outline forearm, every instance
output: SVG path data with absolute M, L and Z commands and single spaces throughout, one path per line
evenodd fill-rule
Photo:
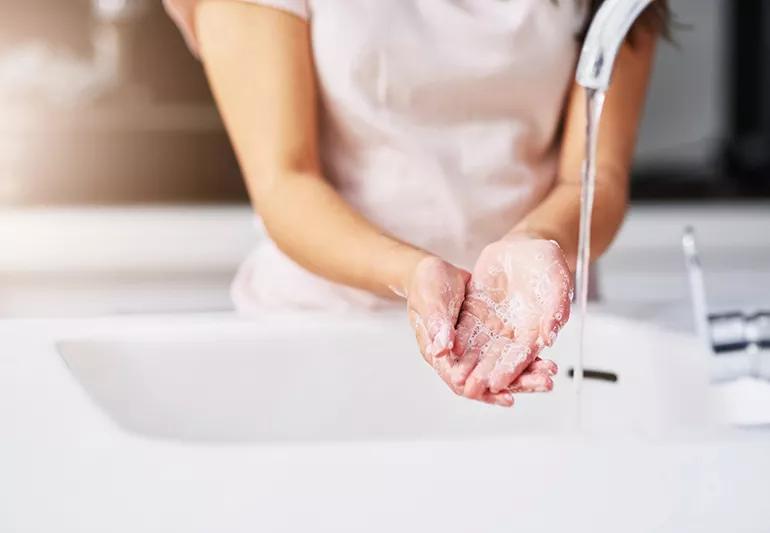
M 530 213 L 512 230 L 516 233 L 528 233 L 557 241 L 564 252 L 571 270 L 575 271 L 578 242 L 578 231 L 581 205 L 580 201 L 581 185 L 576 181 L 559 182 L 542 203 Z M 591 230 L 591 258 L 596 259 L 607 250 L 622 224 L 627 208 L 627 179 L 598 179 L 596 185 Z
M 637 130 L 643 107 L 657 35 L 641 30 L 635 34 L 633 46 L 627 42 L 622 46 L 616 61 L 612 85 L 607 93 L 599 133 L 598 149 L 596 154 L 597 166 L 593 214 L 591 222 L 591 256 L 594 260 L 606 251 L 621 225 L 627 208 L 630 170 L 634 152 Z M 581 179 L 586 143 L 586 91 L 575 84 L 570 95 L 567 108 L 558 171 L 559 181 L 548 197 L 513 230 L 529 232 L 557 241 L 562 248 L 572 269 L 576 267 L 581 191 Z
M 306 269 L 333 281 L 388 296 L 393 296 L 395 291 L 402 294 L 417 263 L 428 254 L 416 248 L 401 242 L 379 230 L 350 207 L 329 184 L 317 175 L 300 173 L 281 177 L 267 190 L 252 193 L 256 205 L 270 236 L 284 253 Z

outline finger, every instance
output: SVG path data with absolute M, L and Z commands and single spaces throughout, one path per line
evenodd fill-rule
M 449 354 L 453 349 L 456 341 L 457 331 L 460 315 L 465 298 L 465 288 L 470 279 L 470 273 L 463 270 L 461 273 L 463 277 L 463 288 L 456 294 L 451 297 L 448 304 L 448 312 L 447 319 L 444 324 L 447 333 L 441 332 L 444 336 L 442 338 L 442 345 L 441 350 L 436 353 L 437 356 L 444 356 Z
M 454 343 L 455 331 L 453 324 L 449 322 L 447 318 L 438 318 L 431 321 L 428 327 L 428 338 L 429 342 L 426 348 L 427 354 L 433 358 L 446 356 L 449 353 Z
M 454 386 L 464 386 L 468 377 L 477 365 L 480 359 L 482 348 L 490 342 L 490 337 L 488 332 L 482 328 L 480 324 L 474 323 L 473 327 L 465 325 L 461 326 L 457 337 L 463 337 L 463 343 L 464 349 L 463 353 L 459 356 L 454 352 L 451 358 L 452 362 L 450 380 Z
M 512 407 L 514 404 L 514 399 L 513 394 L 509 391 L 505 391 L 495 394 L 493 394 L 487 391 L 480 400 L 481 401 L 488 404 L 504 407 Z M 461 386 L 459 387 L 448 384 L 451 390 L 457 395 L 462 395 L 463 389 Z
M 468 347 L 472 341 L 472 337 L 475 337 L 478 333 L 477 325 L 473 319 L 469 320 L 467 316 L 461 314 L 461 318 L 458 322 L 452 353 L 457 356 L 462 356 L 467 351 Z
M 480 354 L 479 361 L 466 380 L 464 388 L 463 395 L 469 398 L 480 399 L 489 387 L 489 378 L 496 365 L 497 360 L 501 355 L 511 341 L 505 338 L 496 338 L 485 345 Z M 490 392 L 497 393 L 504 389 L 499 389 Z
M 453 352 L 458 355 L 463 355 L 468 348 L 473 342 L 475 337 L 481 330 L 489 311 L 481 302 L 471 299 L 466 299 L 463 303 L 459 314 L 459 318 L 457 324 L 457 332 L 454 345 Z
M 555 376 L 558 372 L 558 367 L 556 363 L 550 360 L 545 360 L 538 357 L 530 364 L 522 375 L 530 373 L 537 374 L 545 374 L 551 376 Z
M 470 272 L 464 270 L 460 270 L 463 282 L 462 288 L 459 292 L 459 297 L 452 301 L 450 306 L 453 325 L 457 325 L 461 311 L 468 293 L 468 287 L 470 282 L 471 276 Z
M 484 394 L 481 400 L 482 402 L 503 407 L 511 407 L 515 404 L 514 398 L 512 393 L 507 391 L 502 393 L 494 394 L 487 392 Z
M 545 316 L 541 322 L 540 335 L 538 342 L 538 347 L 549 347 L 553 345 L 557 338 L 560 331 L 570 316 L 570 304 L 568 303 Z
M 523 393 L 550 392 L 553 388 L 553 381 L 550 376 L 542 374 L 535 374 L 527 373 L 520 376 L 509 386 L 508 390 L 513 393 Z
M 480 358 L 481 347 L 477 346 L 467 350 L 464 355 L 459 357 L 453 355 L 453 362 L 450 366 L 448 375 L 449 379 L 453 385 L 460 388 L 464 387 L 468 377 L 474 369 Z
M 541 336 L 549 347 L 554 341 L 559 331 L 566 323 L 570 315 L 572 288 L 572 281 L 570 272 L 564 260 L 557 260 L 546 270 L 545 275 L 549 279 L 548 284 L 552 287 L 550 300 L 544 303 L 544 319 L 541 324 Z
M 456 336 L 456 328 L 459 321 L 459 317 L 465 297 L 465 288 L 470 278 L 470 274 L 466 271 L 460 271 L 462 279 L 461 283 L 454 287 L 447 287 L 443 296 L 444 307 L 429 321 L 428 328 L 429 335 L 432 341 L 428 348 L 430 353 L 434 358 L 447 356 L 454 347 Z
M 459 390 L 459 394 L 462 394 L 464 385 L 469 375 L 476 365 L 479 355 L 480 347 L 477 346 L 472 349 L 467 351 L 463 356 L 459 356 L 452 354 L 442 358 L 434 360 L 434 367 L 445 382 L 454 389 Z
M 504 407 L 511 407 L 514 403 L 514 399 L 512 393 L 509 391 L 503 391 L 497 394 L 493 394 L 487 391 L 480 400 L 481 401 L 488 404 Z M 447 374 L 445 371 L 447 362 L 450 358 L 448 357 L 436 361 L 436 367 L 440 375 L 445 378 L 445 381 L 451 390 L 458 396 L 462 396 L 463 390 L 463 386 L 454 385 L 451 380 L 446 378 Z
M 534 360 L 537 354 L 528 343 L 522 343 L 517 341 L 506 346 L 504 351 L 495 361 L 494 367 L 490 369 L 489 373 L 488 384 L 490 391 L 494 393 L 508 388 L 525 370 Z
M 454 347 L 457 333 L 456 329 L 459 321 L 459 317 L 464 299 L 464 290 L 460 288 L 460 292 L 447 295 L 446 307 L 440 312 L 430 324 L 429 331 L 430 335 L 433 340 L 430 349 L 434 357 L 442 357 L 448 355 Z

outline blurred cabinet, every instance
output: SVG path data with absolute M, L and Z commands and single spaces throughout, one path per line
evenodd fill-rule
M 151 1 L 137 20 L 115 22 L 114 36 L 125 49 L 120 52 L 120 77 L 115 85 L 95 94 L 58 99 L 28 91 L 30 95 L 0 101 L 0 205 L 99 204 L 171 202 L 214 202 L 246 200 L 246 194 L 230 144 L 213 103 L 200 65 L 191 55 L 158 1 Z M 0 0 L 0 63 L 10 57 L 27 70 L 36 69 L 43 79 L 47 70 L 73 76 L 73 86 L 80 82 L 78 72 L 85 78 L 92 63 L 96 69 L 106 34 L 109 54 L 111 32 L 104 32 L 104 23 L 92 16 L 90 0 L 31 0 L 22 3 Z M 48 69 L 38 68 L 42 60 Z M 56 87 L 68 89 L 67 83 Z

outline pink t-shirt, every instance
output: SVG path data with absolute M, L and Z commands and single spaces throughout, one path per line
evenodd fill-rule
M 576 36 L 585 21 L 585 2 L 572 0 L 300 0 L 250 0 L 255 3 L 282 9 L 308 20 L 321 97 L 321 150 L 325 175 L 345 199 L 372 222 L 393 235 L 469 269 L 484 246 L 504 235 L 546 196 L 554 184 L 559 146 L 558 132 L 566 96 L 572 82 L 578 48 Z M 303 307 L 338 308 L 385 305 L 382 300 L 361 291 L 336 285 L 307 272 L 283 255 L 271 241 L 263 241 L 243 264 L 233 284 L 233 299 L 240 310 L 257 312 L 266 307 Z

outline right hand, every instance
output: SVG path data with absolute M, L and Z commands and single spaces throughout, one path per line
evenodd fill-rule
M 487 246 L 481 254 L 474 268 L 473 281 L 466 295 L 457 328 L 458 332 L 454 351 L 460 358 L 460 366 L 474 369 L 465 377 L 463 396 L 480 399 L 489 392 L 496 393 L 506 390 L 518 390 L 518 380 L 535 360 L 543 349 L 551 345 L 569 317 L 571 288 L 570 271 L 563 253 L 558 244 L 535 235 L 516 233 Z M 550 390 L 554 383 L 545 376 L 540 376 L 539 385 L 542 390 Z
M 456 327 L 461 308 L 466 296 L 466 288 L 471 276 L 469 272 L 458 268 L 434 256 L 427 256 L 419 261 L 415 267 L 405 289 L 409 321 L 415 332 L 420 351 L 426 362 L 432 366 L 439 375 L 456 394 L 462 395 L 466 378 L 469 371 L 465 365 L 461 365 L 458 358 L 450 355 L 455 343 Z M 518 378 L 510 389 L 519 392 L 536 392 L 540 390 L 537 384 L 542 380 L 532 379 L 535 375 L 555 375 L 556 365 L 552 362 L 537 358 Z M 484 402 L 509 407 L 513 405 L 513 394 L 509 391 L 494 393 L 487 391 L 480 397 L 474 398 Z
M 427 362 L 433 366 L 435 360 L 448 354 L 454 346 L 455 328 L 464 299 L 466 286 L 470 278 L 470 273 L 454 266 L 434 256 L 427 256 L 417 263 L 406 287 L 407 307 L 410 323 L 415 332 L 421 353 Z

